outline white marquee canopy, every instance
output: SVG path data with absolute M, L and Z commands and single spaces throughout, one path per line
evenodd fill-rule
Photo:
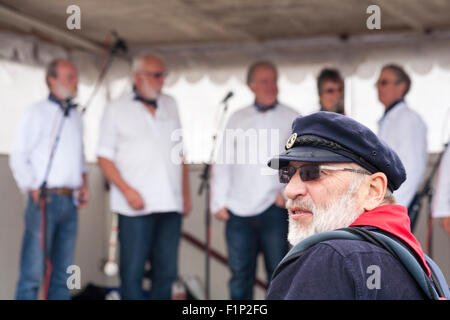
M 399 63 L 412 75 L 413 85 L 406 101 L 425 119 L 429 129 L 429 152 L 439 151 L 448 135 L 450 101 L 450 1 L 439 0 L 427 1 L 412 0 L 370 1 L 353 0 L 333 1 L 279 0 L 238 1 L 228 0 L 204 1 L 197 0 L 133 1 L 77 1 L 81 14 L 81 30 L 66 30 L 67 9 L 71 2 L 48 0 L 44 2 L 3 0 L 0 4 L 0 83 L 3 89 L 0 98 L 0 152 L 8 152 L 17 121 L 26 106 L 48 94 L 43 80 L 44 66 L 55 57 L 71 58 L 79 68 L 81 79 L 79 101 L 84 103 L 92 92 L 105 51 L 103 43 L 108 32 L 113 29 L 129 44 L 129 57 L 137 53 L 152 51 L 164 57 L 169 69 L 166 90 L 178 99 L 189 159 L 195 162 L 207 160 L 214 129 L 214 117 L 220 107 L 219 102 L 230 89 L 236 94 L 230 103 L 230 112 L 252 102 L 252 96 L 245 86 L 246 67 L 256 59 L 270 59 L 278 65 L 280 72 L 280 100 L 290 105 L 304 115 L 318 110 L 318 103 L 315 78 L 322 67 L 338 67 L 346 79 L 346 106 L 349 115 L 376 130 L 377 120 L 382 115 L 382 108 L 377 99 L 374 84 L 381 66 L 386 63 Z M 99 119 L 107 102 L 130 89 L 129 74 L 129 62 L 122 58 L 115 58 L 106 79 L 85 116 L 87 156 L 94 161 Z M 366 24 L 366 8 L 371 4 L 378 4 L 381 10 L 381 30 L 368 30 Z

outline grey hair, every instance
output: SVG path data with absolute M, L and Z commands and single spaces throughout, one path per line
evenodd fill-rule
M 397 203 L 396 199 L 391 190 L 387 188 L 383 200 L 382 204 L 395 204 Z
M 262 67 L 266 67 L 272 69 L 276 75 L 277 77 L 278 75 L 278 71 L 276 67 L 272 62 L 264 60 L 259 60 L 261 61 L 257 61 L 250 65 L 250 66 L 247 72 L 247 84 L 249 84 L 253 82 L 254 78 L 254 74 L 257 68 Z
M 55 78 L 57 78 L 58 74 L 58 66 L 59 62 L 63 61 L 63 59 L 57 58 L 58 59 L 54 59 L 47 65 L 46 70 L 46 75 L 45 77 L 46 83 L 49 89 L 50 89 L 50 84 L 49 79 L 50 77 Z
M 397 83 L 405 83 L 406 87 L 404 92 L 403 93 L 402 97 L 405 97 L 408 92 L 409 92 L 411 85 L 411 80 L 409 76 L 401 66 L 394 64 L 388 64 L 383 67 L 382 70 L 390 70 L 395 73 L 397 79 Z
M 359 188 L 365 176 L 366 175 L 358 174 L 353 176 L 351 184 L 349 189 L 353 189 L 351 191 L 352 193 L 356 192 Z M 392 191 L 388 188 L 386 188 L 386 191 L 382 201 L 381 205 L 392 204 L 396 204 L 396 200 L 394 196 Z M 366 172 L 366 169 L 355 163 L 350 163 L 350 167 L 354 169 L 365 170 Z
M 140 70 L 145 60 L 149 58 L 154 58 L 163 61 L 163 59 L 159 56 L 155 54 L 151 53 L 146 53 L 144 54 L 140 54 L 133 57 L 131 68 L 132 74 L 133 74 Z

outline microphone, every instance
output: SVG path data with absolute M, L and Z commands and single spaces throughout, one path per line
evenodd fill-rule
M 115 54 L 121 52 L 126 54 L 128 51 L 128 47 L 126 43 L 123 39 L 119 37 L 118 33 L 114 30 L 113 29 L 112 34 L 115 40 L 115 42 L 111 48 L 111 52 Z
M 104 57 L 97 81 L 91 94 L 84 106 L 82 107 L 81 112 L 84 114 L 98 90 L 102 81 L 104 80 L 104 77 L 112 61 L 114 54 L 122 53 L 125 57 L 128 51 L 128 47 L 126 43 L 123 39 L 119 37 L 118 33 L 114 30 L 111 30 L 110 33 L 114 39 L 114 43 L 111 44 L 109 50 L 108 54 Z
M 229 91 L 225 97 L 222 101 L 222 103 L 226 103 L 231 97 L 233 97 L 234 94 L 233 91 Z

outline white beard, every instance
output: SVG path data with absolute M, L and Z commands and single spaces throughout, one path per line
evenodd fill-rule
M 159 97 L 159 93 L 152 87 L 145 82 L 144 81 L 142 85 L 140 88 L 140 92 L 144 98 L 149 99 L 156 99 Z
M 342 196 L 328 201 L 323 208 L 317 206 L 309 199 L 296 199 L 294 200 L 288 199 L 286 206 L 288 210 L 292 207 L 301 207 L 305 208 L 313 213 L 312 220 L 309 224 L 305 225 L 299 221 L 294 219 L 289 214 L 289 221 L 288 240 L 291 245 L 295 245 L 306 238 L 317 233 L 329 231 L 341 228 L 347 227 L 355 221 L 359 217 L 362 212 L 355 201 L 354 196 L 362 180 L 355 179 L 349 187 L 347 192 Z
M 75 97 L 77 93 L 76 90 L 71 90 L 59 84 L 57 84 L 54 88 L 56 94 L 60 99 L 65 100 L 69 98 L 73 98 Z

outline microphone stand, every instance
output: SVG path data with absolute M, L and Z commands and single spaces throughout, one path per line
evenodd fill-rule
M 112 44 L 110 46 L 106 52 L 103 61 L 98 77 L 93 90 L 90 96 L 85 104 L 81 109 L 81 113 L 84 114 L 92 102 L 98 91 L 102 82 L 105 78 L 106 74 L 110 67 L 113 60 L 114 56 L 119 56 L 120 53 L 126 54 L 128 50 L 127 44 L 119 37 L 116 31 L 112 30 L 107 36 L 111 35 L 115 38 L 115 42 Z M 129 61 L 128 60 L 125 55 L 125 60 Z
M 205 235 L 206 245 L 205 268 L 205 299 L 208 300 L 210 299 L 210 255 L 211 233 L 211 224 L 210 201 L 210 181 L 211 165 L 214 161 L 214 157 L 217 145 L 217 131 L 213 137 L 213 144 L 209 160 L 210 161 L 206 163 L 200 176 L 201 182 L 198 192 L 198 195 L 201 196 L 204 190 L 206 194 L 205 211 Z M 222 102 L 224 105 L 223 111 L 220 116 L 218 130 L 220 130 L 223 124 L 228 107 L 228 100 L 232 95 L 229 94 Z
M 443 151 L 439 154 L 438 158 L 435 163 L 431 170 L 430 174 L 426 180 L 423 187 L 414 197 L 408 209 L 408 213 L 410 217 L 411 223 L 411 230 L 413 231 L 417 221 L 422 205 L 424 199 L 428 198 L 427 206 L 428 212 L 428 225 L 427 246 L 427 250 L 428 254 L 432 259 L 432 219 L 432 202 L 433 196 L 432 181 L 436 174 L 441 162 L 443 156 L 449 144 L 448 141 L 444 146 Z
M 43 251 L 44 257 L 44 277 L 43 300 L 47 300 L 51 274 L 52 272 L 52 266 L 48 250 L 47 241 L 47 195 L 48 197 L 47 181 L 49 176 L 53 161 L 55 152 L 59 142 L 63 127 L 66 117 L 68 117 L 71 106 L 70 105 L 70 101 L 62 101 L 63 105 L 63 116 L 60 122 L 59 127 L 52 146 L 44 177 L 42 185 L 40 186 L 39 203 L 41 214 L 41 247 Z

